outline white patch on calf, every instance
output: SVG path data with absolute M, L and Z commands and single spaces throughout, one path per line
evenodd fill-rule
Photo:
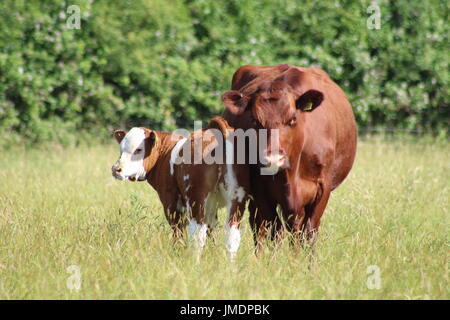
M 244 189 L 238 185 L 236 177 L 233 169 L 234 155 L 234 147 L 233 143 L 226 139 L 226 166 L 227 168 L 225 176 L 226 189 L 227 197 L 227 201 L 231 201 L 236 199 L 240 202 L 242 201 L 245 195 Z
M 234 225 L 233 224 L 230 228 L 227 223 L 226 228 L 226 235 L 225 242 L 226 246 L 232 260 L 235 256 L 237 252 L 240 245 L 241 237 L 241 230 L 236 227 L 238 226 Z
M 204 247 L 206 240 L 207 235 L 207 231 L 208 229 L 206 224 L 199 224 L 193 219 L 189 221 L 189 223 L 188 230 L 190 238 L 194 242 L 196 249 L 201 249 Z
M 233 199 L 237 199 L 240 203 L 242 201 L 245 196 L 245 192 L 243 188 L 243 187 L 238 186 L 240 187 L 235 188 L 233 193 L 232 195 Z
M 174 164 L 178 163 L 177 160 L 179 157 L 180 150 L 184 144 L 187 140 L 187 138 L 183 138 L 179 140 L 174 147 L 171 152 L 170 163 L 170 174 L 173 175 L 174 171 Z
M 237 181 L 233 167 L 234 157 L 234 145 L 230 141 L 226 140 L 226 163 L 225 186 L 225 192 L 226 196 L 227 208 L 228 213 L 225 227 L 226 231 L 225 239 L 225 243 L 231 259 L 234 259 L 240 245 L 241 236 L 241 232 L 236 225 L 229 226 L 234 217 L 231 216 L 232 212 L 231 211 L 233 201 L 236 200 L 240 202 L 245 198 L 245 192 L 243 187 L 239 186 Z M 223 186 L 221 185 L 218 187 L 223 188 Z

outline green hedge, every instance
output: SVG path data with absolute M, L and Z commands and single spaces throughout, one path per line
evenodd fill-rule
M 447 133 L 450 124 L 449 89 L 449 2 L 444 0 L 413 1 L 405 0 L 376 0 L 381 9 L 381 29 L 370 30 L 367 25 L 369 1 L 197 0 L 72 1 L 4 0 L 0 3 L 0 125 L 4 143 L 17 140 L 74 142 L 93 134 L 102 137 L 119 126 L 144 125 L 154 128 L 170 130 L 180 126 L 191 128 L 193 119 L 205 120 L 223 111 L 219 95 L 229 88 L 232 74 L 239 66 L 246 64 L 271 64 L 286 63 L 302 66 L 319 66 L 328 72 L 346 91 L 352 103 L 360 128 L 380 127 L 430 131 Z M 67 7 L 73 4 L 79 5 L 81 12 L 81 29 L 67 29 Z

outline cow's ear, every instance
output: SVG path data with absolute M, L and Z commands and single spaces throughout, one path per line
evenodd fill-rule
M 304 81 L 305 73 L 301 71 L 296 68 L 290 68 L 284 73 L 275 80 L 280 80 L 285 82 L 289 84 L 294 90 L 298 90 L 303 82 Z
M 234 91 L 229 91 L 225 92 L 222 96 L 222 101 L 223 103 L 231 113 L 235 115 L 239 115 L 243 113 L 246 109 L 248 104 L 248 97 L 243 95 L 241 92 L 233 90 Z
M 299 97 L 296 101 L 296 105 L 297 109 L 298 109 L 305 112 L 309 112 L 313 110 L 321 104 L 324 98 L 323 93 L 319 91 L 315 90 L 308 90 Z
M 151 152 L 158 142 L 158 138 L 156 132 L 151 130 L 145 129 L 148 133 L 144 141 L 145 147 L 145 152 L 144 156 L 145 158 L 150 155 Z
M 117 142 L 120 143 L 121 143 L 121 142 L 125 136 L 127 132 L 123 130 L 118 130 L 114 131 L 114 136 Z

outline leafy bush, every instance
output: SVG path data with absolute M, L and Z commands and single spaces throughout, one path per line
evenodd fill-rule
M 441 132 L 447 134 L 450 123 L 449 92 L 449 3 L 445 1 L 376 0 L 381 10 L 381 26 L 380 30 L 367 28 L 369 1 L 349 1 L 229 0 L 225 1 L 199 0 L 71 1 L 5 0 L 0 3 L 0 131 L 8 134 L 3 144 L 15 141 L 57 141 L 70 145 L 87 136 L 107 137 L 113 129 L 122 126 L 140 125 L 169 130 L 179 126 L 191 127 L 194 119 L 204 120 L 223 111 L 219 95 L 229 88 L 232 74 L 241 65 L 287 63 L 300 66 L 317 66 L 323 68 L 347 93 L 353 106 L 360 128 L 382 127 Z M 81 29 L 68 29 L 66 22 L 70 15 L 66 9 L 75 3 L 81 10 Z

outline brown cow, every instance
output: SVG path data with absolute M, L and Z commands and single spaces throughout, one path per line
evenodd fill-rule
M 233 156 L 234 146 L 224 139 L 232 130 L 223 118 L 217 117 L 210 121 L 208 130 L 203 129 L 193 132 L 187 139 L 175 134 L 155 131 L 145 128 L 133 128 L 128 132 L 120 130 L 115 131 L 115 137 L 119 144 L 121 153 L 119 159 L 112 168 L 112 175 L 118 180 L 147 181 L 156 190 L 163 205 L 166 217 L 170 224 L 176 237 L 182 236 L 184 215 L 188 215 L 189 223 L 188 230 L 191 239 L 195 241 L 196 246 L 199 250 L 204 246 L 208 228 L 212 229 L 216 225 L 218 208 L 226 206 L 228 211 L 228 217 L 225 225 L 226 231 L 226 245 L 231 257 L 235 256 L 240 243 L 240 223 L 245 207 L 249 187 L 248 169 L 241 165 L 236 165 L 230 160 Z M 215 161 L 207 164 L 204 156 L 216 153 Z M 195 163 L 195 156 L 200 152 L 200 162 Z M 196 145 L 203 148 L 195 149 Z
M 351 106 L 346 96 L 339 86 L 331 80 L 325 71 L 315 68 L 302 68 L 284 65 L 270 67 L 250 66 L 243 66 L 235 72 L 232 82 L 232 91 L 225 92 L 222 97 L 226 109 L 223 116 L 234 128 L 243 128 L 268 129 L 269 135 L 276 129 L 279 137 L 278 146 L 270 149 L 270 140 L 263 160 L 279 171 L 273 176 L 261 174 L 257 166 L 251 166 L 251 194 L 254 199 L 249 205 L 251 225 L 254 233 L 257 250 L 271 227 L 272 240 L 282 229 L 282 224 L 276 210 L 279 205 L 288 230 L 293 233 L 295 239 L 314 239 L 331 192 L 345 179 L 353 165 L 356 151 L 357 129 Z

